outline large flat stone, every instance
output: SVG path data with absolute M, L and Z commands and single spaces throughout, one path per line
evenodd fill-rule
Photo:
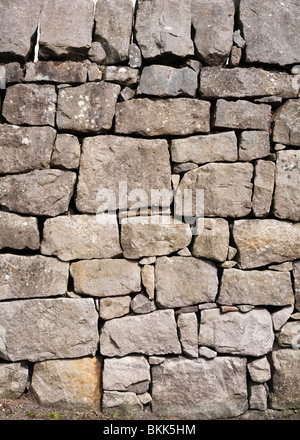
M 119 233 L 116 215 L 106 215 L 102 218 L 103 222 L 98 221 L 97 216 L 81 215 L 74 215 L 72 216 L 61 216 L 46 220 L 44 224 L 43 235 L 43 239 L 41 245 L 41 252 L 45 255 L 55 255 L 60 259 L 65 261 L 79 259 L 106 258 L 114 257 L 122 253 L 119 241 Z
M 234 417 L 245 412 L 248 408 L 246 374 L 246 358 L 224 356 L 209 360 L 201 358 L 192 360 L 181 357 L 166 359 L 163 363 L 152 367 L 153 388 L 152 393 L 152 409 L 154 413 L 168 417 L 173 416 L 185 419 L 214 419 L 230 417 Z
M 25 214 L 55 216 L 68 210 L 69 204 L 73 191 L 76 179 L 76 173 L 69 171 L 53 170 L 36 170 L 25 174 L 0 177 L 0 204 L 9 210 Z
M 217 352 L 245 356 L 254 356 L 259 357 L 271 351 L 273 346 L 274 337 L 272 321 L 270 313 L 265 309 L 254 309 L 246 313 L 234 311 L 222 314 L 220 309 L 211 309 L 201 311 L 201 316 L 199 338 L 199 344 L 214 348 Z
M 2 211 L 0 213 L 0 230 L 5 232 L 0 235 L 0 249 L 6 248 L 19 249 L 33 249 L 31 250 L 39 249 L 40 243 L 40 237 L 37 219 L 34 217 L 25 217 L 15 214 Z
M 300 132 L 299 128 L 300 108 L 300 99 L 292 99 L 294 100 L 289 100 L 284 104 L 275 112 L 274 117 L 273 141 L 287 145 L 300 146 Z
M 218 291 L 218 278 L 216 266 L 211 262 L 190 257 L 177 257 L 163 257 L 158 258 L 155 265 L 156 300 L 159 306 L 163 308 L 169 308 L 182 307 L 205 302 L 214 302 Z
M 26 65 L 26 69 L 25 82 L 45 82 L 58 83 L 76 84 L 85 83 L 87 80 L 87 67 L 82 63 L 71 61 L 38 61 L 34 62 L 28 62 Z
M 132 292 L 137 292 L 141 290 L 141 277 L 139 263 L 129 261 L 122 259 L 110 259 L 98 260 L 94 260 L 85 260 L 77 262 L 71 264 L 70 272 L 74 281 L 75 292 L 100 297 L 126 295 Z
M 50 359 L 73 358 L 95 355 L 98 345 L 98 315 L 92 298 L 84 299 L 61 298 L 57 299 L 31 299 L 19 301 L 0 302 L 0 358 L 12 361 L 27 360 L 34 362 Z
M 79 174 L 79 182 L 77 186 L 76 205 L 79 211 L 96 213 L 107 210 L 126 209 L 133 209 L 139 203 L 139 207 L 160 206 L 165 202 L 153 194 L 153 190 L 171 192 L 171 171 L 169 157 L 168 144 L 166 140 L 160 139 L 155 140 L 128 138 L 118 136 L 106 135 L 86 138 L 83 143 Z M 170 204 L 170 197 L 165 203 Z
M 135 133 L 145 136 L 174 135 L 186 135 L 198 132 L 208 133 L 210 129 L 210 102 L 186 98 L 158 100 L 145 99 L 136 99 L 116 104 L 116 117 L 115 132 L 125 134 Z M 139 118 L 135 117 L 138 113 Z
M 177 334 L 177 328 L 173 310 L 158 310 L 147 314 L 131 316 L 127 316 L 105 322 L 100 333 L 100 351 L 103 356 L 124 356 L 131 353 L 139 353 L 147 355 L 180 354 L 181 349 Z
M 203 230 L 199 231 L 199 234 L 195 236 L 193 242 L 191 250 L 193 256 L 196 257 L 206 258 L 206 259 L 220 262 L 224 262 L 227 258 L 229 246 L 229 242 L 230 234 L 228 222 L 224 219 L 218 218 L 205 218 L 203 221 Z
M 235 269 L 228 269 L 223 271 L 221 282 L 220 294 L 217 301 L 221 304 L 231 305 L 238 304 L 248 304 L 258 306 L 266 305 L 283 306 L 293 304 L 294 298 L 290 272 L 278 272 L 270 270 L 253 270 L 247 271 Z
M 233 231 L 233 237 L 238 250 L 238 256 L 240 267 L 244 269 L 259 267 L 273 263 L 281 263 L 287 261 L 295 260 L 300 258 L 300 224 L 272 219 L 262 219 L 260 220 L 240 220 L 234 222 Z
M 268 156 L 270 153 L 270 139 L 269 132 L 265 131 L 256 130 L 242 131 L 239 137 L 239 160 L 244 161 L 250 161 Z
M 15 363 L 0 362 L 0 399 L 18 399 L 25 392 L 27 384 L 29 373 L 28 366 L 27 362 L 13 362 Z

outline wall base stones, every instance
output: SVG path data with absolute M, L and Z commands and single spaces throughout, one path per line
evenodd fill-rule
M 42 406 L 104 413 L 107 417 L 143 417 L 147 409 L 155 418 L 210 419 L 234 418 L 255 411 L 298 409 L 300 405 L 300 129 L 299 64 L 300 7 L 298 1 L 260 0 L 136 0 L 72 0 L 1 1 L 0 47 L 0 399 L 19 399 L 23 394 Z

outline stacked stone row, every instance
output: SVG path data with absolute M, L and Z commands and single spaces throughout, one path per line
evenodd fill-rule
M 57 0 L 17 1 L 12 5 L 0 0 L 4 18 L 0 31 L 1 124 L 0 129 L 0 397 L 19 398 L 24 392 L 43 405 L 99 410 L 111 414 L 140 414 L 149 407 L 156 415 L 192 418 L 217 418 L 236 417 L 250 409 L 257 410 L 295 408 L 299 406 L 300 364 L 300 178 L 299 19 L 299 5 L 271 0 L 212 1 L 138 0 L 134 7 L 132 0 L 64 1 Z M 181 217 L 182 194 L 203 189 L 204 217 L 199 216 L 194 198 L 187 216 L 195 219 L 195 224 Z M 152 206 L 132 195 L 138 189 Z M 160 196 L 165 189 L 171 196 L 169 201 Z M 111 197 L 104 199 L 103 190 L 108 190 Z

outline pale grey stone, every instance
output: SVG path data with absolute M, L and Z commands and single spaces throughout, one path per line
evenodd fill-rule
M 142 258 L 139 262 L 140 265 L 150 265 L 155 263 L 156 261 L 156 257 L 154 256 L 150 257 L 148 257 Z
M 102 65 L 104 62 L 106 57 L 106 53 L 101 43 L 96 41 L 92 41 L 91 46 L 88 52 L 88 58 L 94 63 L 96 63 Z
M 205 310 L 207 309 L 211 309 L 218 308 L 218 304 L 214 302 L 206 302 L 208 303 L 200 304 L 198 307 L 199 311 Z
M 56 61 L 37 61 L 35 62 L 30 62 L 26 63 L 26 67 L 25 82 L 40 82 L 63 83 L 74 84 L 85 83 L 87 80 L 87 70 L 86 66 L 82 63 L 75 62 L 71 61 L 62 62 Z
M 186 247 L 184 248 L 176 253 L 178 254 L 176 255 L 183 257 L 191 257 L 192 255 L 192 254 L 188 248 L 189 247 Z
M 75 169 L 79 167 L 80 155 L 81 150 L 80 143 L 77 137 L 70 134 L 58 134 L 56 138 L 52 154 L 51 161 L 51 166 L 66 169 Z
M 100 313 L 99 311 L 100 317 L 104 320 L 108 320 L 113 318 L 117 318 L 125 315 L 129 313 L 130 309 L 131 297 L 129 296 L 123 296 L 121 297 L 106 297 L 100 299 Z
M 6 232 L 0 234 L 0 249 L 6 248 L 19 249 L 39 249 L 40 243 L 40 237 L 37 219 L 34 217 L 25 217 L 15 214 L 2 211 L 0 213 L 0 230 Z
M 293 274 L 294 278 L 295 296 L 295 306 L 298 311 L 300 311 L 300 261 L 297 261 L 293 263 Z
M 94 259 L 92 260 L 82 260 L 71 264 L 70 271 L 74 281 L 74 286 L 75 292 L 98 297 L 127 295 L 132 292 L 139 292 L 141 289 L 141 281 L 140 268 L 136 262 L 124 260 L 125 259 Z
M 237 306 L 240 312 L 241 311 L 243 313 L 247 313 L 252 310 L 253 310 L 255 306 L 250 305 L 246 304 L 244 305 L 239 305 Z
M 243 131 L 240 136 L 239 155 L 239 160 L 244 161 L 250 161 L 268 156 L 270 153 L 270 146 L 269 133 L 265 131 L 259 131 L 253 130 L 251 131 Z
M 201 310 L 201 316 L 199 338 L 199 344 L 214 348 L 217 352 L 245 356 L 261 356 L 271 351 L 273 346 L 274 338 L 271 315 L 266 309 L 254 309 L 246 314 L 239 312 L 233 312 L 223 313 L 218 309 Z
M 194 238 L 191 250 L 193 256 L 198 257 L 205 258 L 216 261 L 220 262 L 224 262 L 227 258 L 229 243 L 229 235 L 230 235 L 228 222 L 226 220 L 219 218 L 205 218 L 203 228 Z
M 159 306 L 163 308 L 168 308 L 181 307 L 206 302 L 214 301 L 218 290 L 218 284 L 217 269 L 214 263 L 204 260 L 188 257 L 179 257 L 162 257 L 158 258 L 155 267 L 156 300 Z
M 271 369 L 270 364 L 266 356 L 263 356 L 263 357 L 249 361 L 247 365 L 248 371 L 252 380 L 258 383 L 262 383 L 266 382 L 271 379 Z
M 199 349 L 199 356 L 209 359 L 213 359 L 217 356 L 217 352 L 209 348 L 204 346 L 200 346 Z
M 298 321 L 287 321 L 281 328 L 279 332 L 276 336 L 276 340 L 279 345 L 283 347 L 290 347 L 294 349 L 299 349 L 300 347 L 300 322 Z
M 291 262 L 283 262 L 285 263 L 277 264 L 276 264 L 268 266 L 268 269 L 279 271 L 289 271 L 293 270 L 293 263 Z
M 137 395 L 138 398 L 140 402 L 144 405 L 145 405 L 150 402 L 152 401 L 152 399 L 151 395 L 147 392 L 146 393 L 140 394 Z
M 177 174 L 185 173 L 193 169 L 195 169 L 199 166 L 198 165 L 192 162 L 185 162 L 187 163 L 177 164 L 172 167 L 172 173 Z
M 5 90 L 6 88 L 6 71 L 5 67 L 1 65 L 0 68 L 0 89 Z
M 41 252 L 46 255 L 55 255 L 62 260 L 66 261 L 71 260 L 80 259 L 109 258 L 121 255 L 122 251 L 119 242 L 119 233 L 116 215 L 104 214 L 100 222 L 97 216 L 83 215 L 60 216 L 44 221 L 43 238 L 41 245 Z
M 98 315 L 92 298 L 84 299 L 59 298 L 55 299 L 31 299 L 20 301 L 0 302 L 0 357 L 11 361 L 28 360 L 32 362 L 37 362 L 48 359 L 74 358 L 86 356 L 95 355 L 98 345 Z
M 146 264 L 141 268 L 141 272 L 142 282 L 146 292 L 150 300 L 154 300 L 155 286 L 154 266 Z M 138 263 L 141 264 L 141 262 Z
M 233 33 L 233 41 L 236 46 L 242 49 L 245 47 L 246 43 L 244 39 L 243 39 L 241 35 L 240 28 Z
M 257 410 L 264 411 L 268 408 L 268 388 L 266 384 L 264 384 L 250 383 L 250 391 L 249 408 L 253 410 Z
M 271 219 L 262 219 L 258 220 L 239 220 L 234 222 L 233 231 L 233 237 L 239 253 L 238 259 L 241 268 L 246 269 L 264 266 L 273 263 L 282 263 L 280 262 L 295 260 L 300 258 L 300 224 L 290 222 Z
M 198 356 L 198 322 L 197 317 L 195 313 L 189 313 L 185 314 L 181 314 L 178 316 L 177 323 L 179 330 L 179 336 L 182 348 L 184 354 L 190 357 L 197 358 Z
M 25 392 L 29 375 L 28 366 L 27 362 L 13 362 L 15 363 L 0 362 L 0 399 L 12 399 L 14 400 L 20 398 L 23 393 Z
M 237 262 L 235 261 L 224 261 L 224 262 L 220 264 L 220 268 L 221 267 L 225 269 L 230 269 L 236 266 L 237 264 Z
M 156 306 L 153 300 L 152 301 L 144 295 L 142 294 L 138 294 L 132 299 L 131 304 L 131 309 L 134 313 L 141 314 L 149 313 L 155 310 Z
M 166 358 L 162 356 L 149 356 L 149 364 L 152 365 L 158 365 L 165 361 Z
M 131 353 L 139 353 L 149 355 L 180 354 L 181 349 L 177 334 L 177 328 L 173 310 L 157 310 L 147 314 L 131 316 L 130 315 L 105 322 L 100 333 L 100 351 L 103 356 L 124 356 Z M 134 338 L 131 337 L 134 333 Z
M 225 356 L 211 359 L 200 358 L 196 360 L 181 357 L 166 359 L 162 364 L 152 367 L 152 378 L 153 382 L 152 395 L 152 411 L 161 416 L 169 417 L 169 415 L 185 419 L 209 419 L 214 420 L 219 418 L 234 417 L 245 412 L 248 408 L 246 376 L 246 358 Z
M 141 51 L 138 46 L 134 43 L 131 43 L 129 46 L 129 50 L 128 54 L 129 60 L 129 66 L 132 68 L 140 68 L 142 65 L 142 58 Z
M 102 401 L 102 410 L 104 414 L 112 416 L 117 413 L 121 416 L 130 418 L 133 416 L 137 416 L 142 414 L 143 410 L 143 406 L 138 397 L 135 393 L 131 392 L 105 391 L 104 390 Z
M 300 74 L 300 64 L 296 64 L 298 65 L 294 65 L 291 70 L 291 74 L 296 75 Z
M 275 170 L 275 164 L 270 161 L 260 160 L 255 164 L 254 177 L 254 182 L 252 202 L 252 211 L 256 217 L 263 217 L 267 216 L 270 211 L 271 206 L 272 202 L 272 197 L 274 188 Z
M 133 69 L 129 67 L 125 66 L 107 66 L 105 69 L 104 73 L 104 77 L 105 81 L 118 83 L 119 84 L 123 86 L 127 86 L 136 84 L 139 80 L 139 70 L 137 69 Z
M 126 86 L 126 87 L 123 88 L 120 94 L 120 95 L 124 101 L 127 101 L 131 99 L 135 96 L 136 93 L 135 90 L 132 89 Z
M 280 308 L 272 313 L 272 317 L 273 325 L 275 331 L 279 331 L 281 328 L 288 320 L 291 316 L 293 312 L 294 308 L 294 302 L 292 305 Z

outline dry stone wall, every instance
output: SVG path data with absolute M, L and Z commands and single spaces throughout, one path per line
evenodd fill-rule
M 213 419 L 235 417 L 252 410 L 300 408 L 300 73 L 300 2 L 287 0 L 83 0 L 1 0 L 0 51 L 1 120 L 0 133 L 0 398 L 19 398 L 23 393 L 45 406 L 102 411 L 108 414 L 142 414 L 146 409 L 162 417 Z

